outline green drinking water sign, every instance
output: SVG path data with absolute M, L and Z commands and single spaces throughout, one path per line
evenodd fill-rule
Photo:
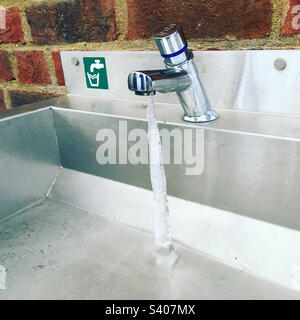
M 108 82 L 107 71 L 106 67 L 105 58 L 101 57 L 84 57 L 83 60 L 84 65 L 85 73 L 87 88 L 94 89 L 108 89 Z

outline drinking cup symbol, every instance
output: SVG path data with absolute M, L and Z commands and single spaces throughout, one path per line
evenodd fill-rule
M 99 85 L 100 74 L 98 73 L 93 75 L 88 73 L 87 73 L 89 81 L 91 87 L 98 87 Z

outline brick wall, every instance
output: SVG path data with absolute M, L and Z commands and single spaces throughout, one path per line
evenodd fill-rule
M 49 1 L 35 0 L 0 0 L 0 5 L 6 8 L 6 29 L 0 29 L 0 110 L 12 108 L 28 102 L 65 94 L 64 80 L 59 53 L 62 50 L 156 50 L 151 35 L 171 22 L 181 23 L 189 40 L 190 48 L 197 50 L 259 49 L 300 48 L 300 0 L 134 0 L 53 0 Z

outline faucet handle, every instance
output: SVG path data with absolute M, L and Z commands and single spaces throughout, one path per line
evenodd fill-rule
M 181 54 L 187 50 L 187 46 L 188 46 L 186 39 L 182 30 L 181 27 L 174 23 L 172 23 L 164 28 L 163 30 L 154 36 L 155 41 L 158 48 L 161 54 L 165 59 L 169 59 L 173 57 L 175 57 Z

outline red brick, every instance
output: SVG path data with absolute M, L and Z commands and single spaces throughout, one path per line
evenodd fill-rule
M 25 43 L 24 34 L 22 26 L 22 22 L 20 14 L 20 9 L 17 7 L 12 7 L 6 10 L 6 29 L 2 30 L 1 28 L 0 33 L 0 43 L 19 43 L 17 42 Z
M 13 74 L 10 63 L 7 51 L 0 51 L 0 82 L 5 82 L 14 79 Z
M 0 111 L 6 110 L 5 109 L 4 94 L 3 90 L 0 89 Z
M 51 81 L 44 53 L 43 51 L 15 51 L 14 54 L 17 60 L 18 74 L 20 83 L 25 84 L 38 84 L 43 85 L 50 84 Z
M 167 25 L 173 22 L 180 24 L 183 28 L 188 39 L 195 39 L 199 38 L 208 39 L 223 39 L 227 37 L 241 39 L 247 39 L 268 36 L 271 29 L 271 7 L 270 0 L 212 0 L 208 1 L 198 0 L 186 0 L 182 1 L 176 0 L 147 0 L 145 5 L 145 0 L 127 0 L 128 12 L 128 26 L 127 39 L 144 39 L 151 38 L 153 34 L 161 30 Z
M 65 83 L 63 69 L 61 60 L 60 53 L 59 51 L 52 51 L 52 59 L 54 64 L 55 72 L 57 79 L 57 81 L 58 85 L 63 86 L 65 86 Z
M 71 43 L 78 42 L 99 42 L 115 40 L 118 36 L 114 0 L 74 0 L 72 1 L 60 1 L 62 2 L 36 4 L 26 8 L 26 14 L 31 30 L 33 42 L 43 44 Z
M 283 0 L 283 19 L 282 34 L 285 35 L 295 35 L 300 34 L 300 1 L 298 0 Z
M 16 107 L 31 103 L 37 102 L 43 100 L 53 98 L 61 95 L 63 94 L 51 93 L 53 92 L 34 91 L 14 90 L 9 90 L 9 94 L 11 102 L 11 107 Z

